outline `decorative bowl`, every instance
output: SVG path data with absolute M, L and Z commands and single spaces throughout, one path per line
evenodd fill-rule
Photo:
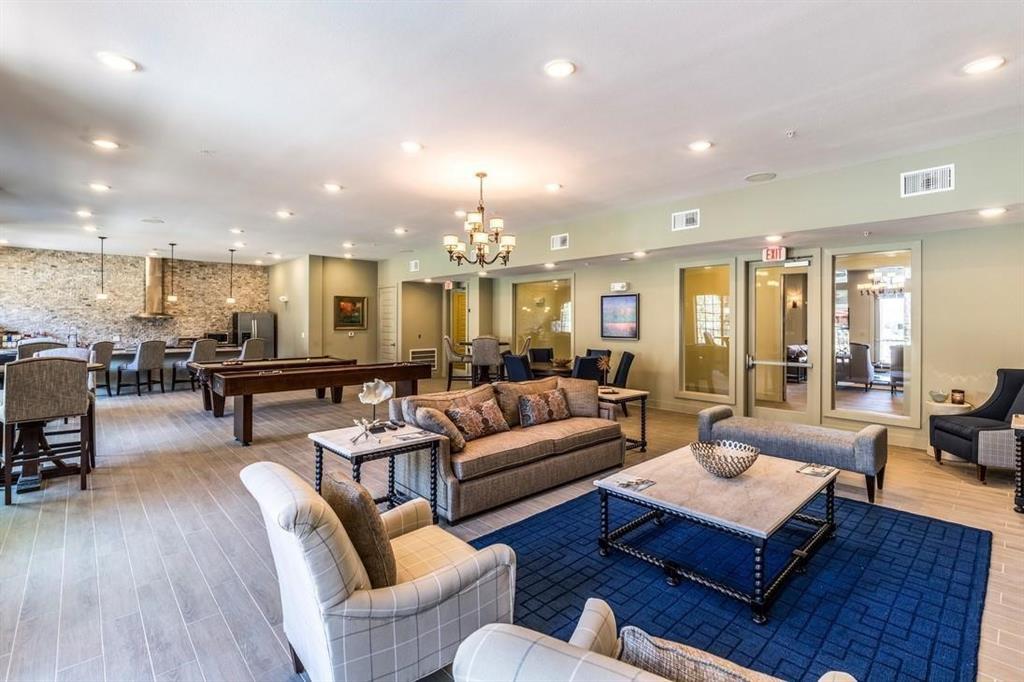
M 557 367 L 567 367 L 571 364 L 571 359 L 567 358 L 552 358 L 552 364 Z
M 759 455 L 759 449 L 750 445 L 733 441 L 723 440 L 717 440 L 708 442 L 694 442 L 690 444 L 691 451 L 702 467 L 710 473 L 720 478 L 732 478 L 741 474 L 754 464 Z
M 947 400 L 948 394 L 942 391 L 930 390 L 929 395 L 934 402 L 941 403 L 945 402 Z

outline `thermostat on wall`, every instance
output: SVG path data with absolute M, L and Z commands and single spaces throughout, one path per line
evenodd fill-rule
M 610 284 L 610 291 L 615 292 L 625 292 L 629 290 L 629 282 L 614 282 Z

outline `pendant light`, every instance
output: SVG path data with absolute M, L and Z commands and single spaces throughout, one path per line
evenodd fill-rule
M 175 303 L 178 301 L 178 297 L 174 293 L 174 268 L 175 264 L 174 257 L 174 250 L 177 243 L 169 243 L 170 249 L 170 293 L 165 300 L 169 303 Z
M 233 256 L 236 249 L 233 248 L 229 249 L 230 254 L 229 277 L 229 295 L 226 299 L 226 303 L 229 305 L 233 305 L 237 302 L 233 295 Z
M 107 237 L 105 236 L 99 236 L 101 252 L 100 265 L 100 290 L 96 295 L 96 300 L 101 301 L 107 300 L 109 296 L 104 290 L 105 268 L 105 255 L 104 244 Z

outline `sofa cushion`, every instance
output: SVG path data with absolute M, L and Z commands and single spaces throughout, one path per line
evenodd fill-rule
M 935 428 L 957 436 L 966 440 L 971 441 L 976 430 L 983 429 L 1005 429 L 1010 427 L 1007 423 L 999 420 L 967 416 L 952 415 L 935 418 Z
M 621 426 L 616 422 L 604 419 L 585 417 L 571 417 L 564 420 L 550 422 L 531 427 L 524 430 L 536 438 L 549 441 L 551 454 L 562 454 L 621 437 Z
M 477 404 L 461 407 L 453 407 L 445 411 L 446 415 L 462 433 L 467 442 L 498 433 L 508 431 L 509 427 L 496 401 L 492 399 Z
M 599 417 L 598 387 L 597 382 L 591 380 L 577 379 L 565 377 L 557 377 L 557 386 L 564 391 L 569 410 L 573 417 Z
M 451 467 L 456 478 L 461 481 L 466 481 L 506 469 L 523 465 L 552 455 L 552 442 L 537 430 L 548 425 L 542 425 L 528 429 L 517 428 L 476 440 L 468 441 L 464 450 L 451 456 Z
M 560 388 L 531 395 L 519 395 L 519 422 L 525 428 L 534 426 L 549 422 L 567 419 L 571 416 L 569 412 L 564 393 Z
M 750 670 L 697 648 L 652 636 L 634 626 L 625 626 L 620 633 L 621 648 L 619 659 L 628 664 L 675 682 L 781 682 L 776 678 Z
M 322 496 L 340 520 L 365 569 L 373 588 L 396 585 L 396 562 L 388 536 L 373 498 L 362 485 L 329 471 L 322 486 Z
M 465 446 L 465 439 L 457 427 L 445 414 L 438 410 L 430 407 L 418 407 L 415 414 L 415 424 L 424 430 L 443 435 L 449 439 L 449 448 L 451 452 L 460 452 Z
M 512 427 L 520 425 L 519 404 L 519 398 L 524 395 L 533 395 L 549 391 L 558 387 L 557 377 L 549 377 L 543 379 L 521 382 L 502 382 L 493 385 L 498 403 L 508 424 Z
M 476 550 L 461 539 L 435 525 L 430 525 L 402 535 L 394 539 L 392 543 L 397 569 L 397 582 L 401 584 L 450 567 L 475 554 Z
M 491 385 L 483 385 L 472 389 L 408 396 L 401 399 L 402 415 L 405 422 L 411 424 L 422 427 L 416 421 L 415 417 L 416 409 L 420 407 L 430 407 L 443 412 L 452 407 L 459 407 L 472 405 L 495 398 L 494 390 Z

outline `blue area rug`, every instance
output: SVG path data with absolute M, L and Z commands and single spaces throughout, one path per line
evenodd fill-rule
M 789 680 L 815 680 L 828 669 L 849 672 L 861 682 L 883 680 L 975 680 L 992 536 L 990 532 L 836 497 L 837 536 L 819 549 L 804 574 L 791 578 L 771 608 L 767 625 L 754 625 L 747 606 L 688 581 L 669 588 L 660 569 L 617 551 L 602 559 L 596 549 L 600 504 L 595 491 L 473 541 L 477 547 L 500 542 L 513 546 L 518 556 L 516 623 L 567 640 L 588 597 L 601 597 L 612 606 L 620 626 L 632 624 L 656 635 L 704 649 L 739 664 Z M 749 590 L 752 558 L 749 543 L 675 520 L 660 528 L 648 524 L 623 539 Z M 807 537 L 809 527 L 792 522 L 769 542 L 768 575 Z M 610 503 L 613 528 L 640 513 L 639 508 L 614 499 Z M 807 509 L 823 516 L 821 495 Z

